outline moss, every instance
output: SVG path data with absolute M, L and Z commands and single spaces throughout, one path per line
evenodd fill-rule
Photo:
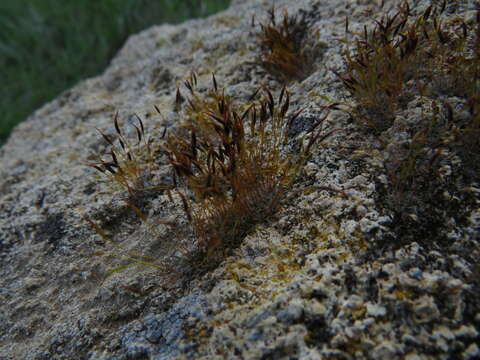
M 395 12 L 376 21 L 372 28 L 365 27 L 361 33 L 354 33 L 355 40 L 346 40 L 353 48 L 344 54 L 346 71 L 337 74 L 344 86 L 356 101 L 356 106 L 345 106 L 351 118 L 375 135 L 382 151 L 381 159 L 386 176 L 386 183 L 377 182 L 377 203 L 390 213 L 397 246 L 414 240 L 425 246 L 448 246 L 451 242 L 447 235 L 450 219 L 454 219 L 456 226 L 466 223 L 466 218 L 475 201 L 476 196 L 463 190 L 465 185 L 472 186 L 479 181 L 480 119 L 479 95 L 478 87 L 480 83 L 480 10 L 475 21 L 470 22 L 458 16 L 452 17 L 444 14 L 445 6 L 430 5 L 422 14 L 414 15 L 407 2 L 403 2 Z M 414 124 L 412 118 L 400 125 L 399 114 L 412 104 L 413 99 L 422 106 L 422 113 Z M 403 139 L 396 134 L 403 130 Z M 458 157 L 463 165 L 458 165 Z
M 268 11 L 269 23 L 260 24 L 261 31 L 258 34 L 258 38 L 261 45 L 261 54 L 257 62 L 269 72 L 282 81 L 287 82 L 293 80 L 300 80 L 306 77 L 310 71 L 312 65 L 305 53 L 304 46 L 305 39 L 308 34 L 308 27 L 305 18 L 298 18 L 290 15 L 285 11 L 281 22 L 277 18 L 273 7 Z M 254 23 L 254 18 L 251 22 Z
M 128 137 L 120 125 L 117 115 L 114 120 L 116 140 L 110 135 L 99 132 L 110 148 L 108 161 L 103 158 L 88 165 L 98 171 L 107 183 L 127 193 L 123 199 L 142 221 L 149 223 L 141 208 L 151 194 L 159 192 L 167 194 L 171 202 L 177 197 L 196 238 L 195 243 L 185 247 L 179 245 L 171 247 L 171 251 L 178 251 L 187 263 L 198 268 L 208 269 L 215 266 L 259 223 L 264 221 L 276 212 L 297 176 L 310 156 L 315 145 L 331 133 L 323 134 L 319 126 L 325 117 L 313 123 L 296 146 L 298 151 L 293 155 L 291 141 L 288 135 L 289 128 L 301 111 L 288 116 L 290 97 L 288 90 L 284 87 L 276 100 L 266 87 L 256 92 L 251 100 L 239 105 L 218 86 L 215 76 L 212 77 L 212 88 L 204 93 L 197 92 L 197 74 L 193 74 L 183 83 L 189 94 L 185 96 L 177 89 L 175 108 L 180 117 L 175 131 L 169 133 L 163 132 L 160 146 L 153 145 L 140 118 L 133 125 L 135 140 Z M 169 183 L 159 184 L 155 182 L 158 155 L 164 156 L 172 170 L 172 177 Z M 158 263 L 153 258 L 137 253 L 127 252 L 122 255 L 143 265 L 151 265 L 163 270 L 169 270 L 169 261 Z M 87 219 L 90 225 L 107 241 L 113 244 L 118 251 L 123 252 L 98 225 Z M 156 221 L 157 224 L 170 225 L 164 221 Z M 192 245 L 196 250 L 189 254 Z M 160 154 L 152 149 L 160 149 Z
M 396 110 L 403 107 L 417 94 L 429 96 L 443 94 L 455 95 L 467 98 L 471 102 L 478 100 L 478 79 L 480 71 L 480 56 L 479 24 L 467 24 L 461 17 L 449 18 L 442 15 L 444 9 L 431 5 L 421 15 L 413 16 L 407 1 L 403 2 L 395 14 L 379 19 L 371 30 L 365 27 L 363 32 L 354 34 L 357 38 L 353 41 L 343 39 L 353 46 L 353 51 L 348 50 L 344 55 L 346 72 L 337 74 L 342 82 L 359 104 L 353 117 L 369 127 L 382 131 L 390 127 Z
M 189 191 L 179 191 L 186 213 L 192 224 L 201 246 L 210 254 L 217 248 L 222 252 L 237 245 L 253 225 L 263 221 L 276 211 L 280 203 L 307 159 L 315 142 L 320 139 L 320 133 L 313 125 L 309 133 L 310 139 L 296 157 L 289 153 L 288 127 L 299 113 L 293 114 L 289 119 L 286 115 L 289 107 L 289 92 L 284 88 L 276 101 L 270 91 L 264 89 L 259 100 L 247 103 L 239 106 L 218 87 L 215 77 L 213 77 L 213 87 L 205 96 L 195 92 L 196 79 L 194 75 L 186 84 L 190 94 L 186 103 L 186 117 L 182 122 L 182 131 L 169 137 L 165 146 L 169 160 L 178 178 Z

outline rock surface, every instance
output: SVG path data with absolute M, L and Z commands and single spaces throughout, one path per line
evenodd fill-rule
M 156 26 L 130 38 L 103 75 L 84 81 L 38 110 L 16 129 L 0 154 L 0 359 L 439 359 L 480 359 L 480 289 L 479 200 L 465 207 L 465 223 L 447 222 L 448 242 L 436 243 L 436 239 L 420 238 L 401 242 L 389 212 L 379 202 L 377 188 L 386 176 L 378 156 L 356 157 L 347 146 L 369 147 L 375 140 L 342 112 L 331 112 L 325 129 L 343 128 L 318 148 L 278 215 L 255 228 L 217 268 L 206 273 L 162 276 L 153 268 L 129 267 L 105 279 L 108 269 L 129 262 L 116 256 L 99 256 L 111 250 L 82 218 L 84 214 L 101 222 L 103 228 L 125 247 L 158 257 L 161 242 L 177 242 L 187 224 L 180 208 L 169 202 L 165 194 L 152 198 L 148 208 L 151 222 L 167 218 L 177 223 L 178 231 L 143 223 L 122 206 L 121 195 L 98 182 L 92 169 L 82 165 L 107 148 L 94 128 L 109 132 L 113 112 L 118 110 L 123 120 L 136 113 L 142 116 L 152 136 L 174 122 L 176 115 L 173 111 L 176 87 L 194 70 L 198 73 L 200 86 L 210 86 L 210 74 L 214 72 L 220 85 L 237 101 L 245 101 L 260 84 L 279 92 L 281 85 L 254 62 L 260 47 L 251 26 L 252 13 L 258 22 L 266 19 L 270 1 L 236 0 L 227 11 L 203 20 L 193 20 L 177 26 Z M 350 30 L 357 31 L 397 3 L 386 0 L 383 9 L 374 1 L 346 0 L 277 0 L 274 6 L 305 17 L 309 24 L 309 56 L 316 57 L 311 74 L 302 81 L 289 83 L 293 110 L 305 108 L 298 130 L 322 114 L 324 99 L 352 101 L 331 69 L 341 69 L 344 44 L 336 40 L 345 35 L 345 19 L 348 15 Z M 474 1 L 448 1 L 451 12 L 473 13 Z M 422 12 L 431 1 L 412 1 L 412 11 Z M 344 190 L 348 196 L 317 188 L 306 192 L 312 185 Z M 416 122 L 413 102 L 401 114 Z M 163 116 L 155 115 L 154 105 L 161 109 Z

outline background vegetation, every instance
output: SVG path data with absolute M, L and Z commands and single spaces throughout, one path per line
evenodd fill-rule
M 25 119 L 31 112 L 80 80 L 100 73 L 123 44 L 128 36 L 152 25 L 166 22 L 175 23 L 194 17 L 202 17 L 224 9 L 229 5 L 231 0 L 44 0 L 0 0 L 0 78 L 2 82 L 0 89 L 0 146 L 5 141 L 14 126 Z

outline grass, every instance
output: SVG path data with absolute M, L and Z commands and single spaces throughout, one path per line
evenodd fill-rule
M 45 0 L 20 1 L 16 0 L 1 0 L 0 5 L 0 76 L 2 83 L 0 94 L 0 145 L 6 140 L 13 127 L 44 103 L 53 99 L 66 89 L 74 85 L 80 80 L 100 73 L 126 40 L 128 36 L 152 25 L 167 22 L 175 23 L 194 17 L 201 17 L 221 10 L 227 7 L 231 0 L 160 0 L 156 1 L 138 0 L 67 1 Z

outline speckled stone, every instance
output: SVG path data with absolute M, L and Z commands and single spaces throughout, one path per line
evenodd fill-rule
M 84 214 L 99 223 L 111 237 L 125 248 L 163 260 L 178 259 L 180 245 L 191 244 L 193 237 L 178 200 L 171 202 L 166 194 L 158 194 L 144 201 L 148 220 L 145 224 L 124 206 L 121 193 L 96 180 L 93 170 L 83 165 L 107 149 L 94 128 L 108 133 L 112 127 L 112 115 L 118 110 L 122 122 L 128 122 L 135 112 L 144 118 L 147 131 L 157 146 L 164 127 L 173 127 L 181 114 L 174 111 L 175 91 L 195 69 L 200 89 L 209 88 L 213 71 L 219 83 L 236 102 L 244 102 L 262 84 L 278 95 L 283 85 L 255 63 L 260 47 L 250 20 L 266 21 L 270 0 L 234 0 L 229 10 L 202 20 L 192 20 L 183 24 L 155 26 L 131 37 L 102 75 L 83 81 L 37 111 L 16 128 L 0 155 L 0 360 L 87 359 L 109 360 L 138 359 L 312 359 L 479 359 L 480 305 L 479 261 L 480 199 L 464 206 L 469 212 L 462 223 L 455 223 L 451 214 L 445 214 L 446 243 L 436 243 L 431 237 L 404 240 L 395 226 L 394 214 L 385 207 L 378 189 L 388 182 L 383 161 L 397 144 L 382 149 L 377 137 L 361 129 L 345 112 L 331 111 L 325 124 L 325 131 L 341 128 L 318 147 L 277 214 L 256 226 L 216 268 L 202 272 L 192 259 L 174 261 L 174 275 L 139 266 L 129 267 L 106 278 L 108 270 L 129 261 L 109 254 L 112 250 L 83 219 Z M 292 141 L 322 115 L 326 99 L 353 105 L 353 101 L 331 69 L 342 70 L 345 44 L 337 40 L 345 35 L 345 20 L 348 16 L 350 30 L 355 33 L 372 24 L 375 17 L 391 12 L 399 2 L 361 0 L 276 0 L 278 11 L 305 17 L 310 26 L 306 44 L 314 57 L 312 72 L 303 80 L 289 83 L 292 112 L 305 109 L 291 133 Z M 406 142 L 409 131 L 401 130 L 420 122 L 424 103 L 433 100 L 416 97 L 396 116 L 389 136 Z M 446 5 L 446 16 L 464 15 L 474 22 L 474 1 L 448 1 Z M 434 0 L 410 1 L 412 12 L 421 14 Z M 159 157 L 156 179 L 169 174 L 165 159 Z M 455 173 L 456 158 L 441 171 L 444 180 Z M 176 227 L 157 224 L 166 219 Z M 155 114 L 154 104 L 162 111 L 162 117 Z M 454 186 L 463 186 L 461 178 Z

